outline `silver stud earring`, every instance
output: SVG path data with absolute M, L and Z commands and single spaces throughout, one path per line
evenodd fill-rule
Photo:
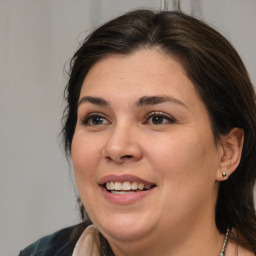
M 227 177 L 227 173 L 226 172 L 222 172 L 222 176 L 223 178 Z

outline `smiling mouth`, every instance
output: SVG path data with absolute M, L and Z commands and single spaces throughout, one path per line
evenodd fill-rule
M 116 194 L 126 194 L 133 193 L 150 190 L 151 189 L 155 187 L 157 185 L 146 185 L 142 183 L 134 182 L 136 181 L 131 182 L 129 181 L 121 182 L 109 181 L 111 182 L 107 182 L 103 185 L 109 193 Z

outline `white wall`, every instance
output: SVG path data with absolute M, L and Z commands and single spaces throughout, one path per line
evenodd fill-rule
M 0 207 L 0 255 L 10 256 L 18 254 L 19 250 L 41 236 L 61 228 L 78 222 L 78 214 L 76 209 L 75 196 L 68 165 L 58 142 L 58 134 L 60 130 L 60 122 L 63 105 L 62 94 L 66 82 L 63 71 L 64 65 L 70 58 L 78 46 L 78 39 L 82 39 L 86 33 L 94 27 L 108 19 L 117 15 L 126 10 L 140 6 L 149 6 L 159 9 L 161 1 L 137 0 L 40 0 L 0 0 L 0 146 Z M 256 21 L 256 0 L 250 0 L 190 0 L 183 0 L 180 7 L 185 11 L 199 16 L 213 24 L 225 35 L 231 40 L 243 58 L 253 82 L 256 84 L 255 60 L 256 56 L 256 35 L 255 31 Z

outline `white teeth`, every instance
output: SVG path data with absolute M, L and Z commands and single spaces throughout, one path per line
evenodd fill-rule
M 143 190 L 144 188 L 144 184 L 140 183 L 139 184 L 139 190 Z
M 111 193 L 114 194 L 128 194 L 133 193 L 135 192 L 129 191 L 118 191 L 112 190 Z
M 106 186 L 107 190 L 111 190 L 111 187 L 109 182 L 105 184 L 107 185 Z
M 107 182 L 106 185 L 107 190 L 114 190 L 115 188 L 115 183 L 113 182 Z
M 110 186 L 111 188 L 110 189 L 114 190 L 115 188 L 115 184 L 112 180 L 112 182 L 110 182 Z
M 122 186 L 123 187 L 121 182 L 115 182 L 114 187 L 115 190 L 122 190 Z
M 122 190 L 131 190 L 131 183 L 127 181 L 125 182 L 124 182 L 122 186 Z
M 132 182 L 132 190 L 137 190 L 139 185 L 138 184 L 137 182 Z
M 143 183 L 133 182 L 126 181 L 122 183 L 120 182 L 116 182 L 110 181 L 112 182 L 107 182 L 105 186 L 106 186 L 107 190 L 118 191 L 124 191 L 137 190 L 149 189 L 151 188 L 151 185 L 144 185 Z M 125 191 L 124 193 L 126 193 Z

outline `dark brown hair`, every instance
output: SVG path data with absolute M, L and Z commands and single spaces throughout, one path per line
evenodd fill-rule
M 221 182 L 216 207 L 216 224 L 219 231 L 223 234 L 229 226 L 235 228 L 239 237 L 239 243 L 256 253 L 256 221 L 253 197 L 253 191 L 256 175 L 256 110 L 255 93 L 244 65 L 238 54 L 229 42 L 219 33 L 203 22 L 180 12 L 156 12 L 148 10 L 136 10 L 121 16 L 107 23 L 100 27 L 87 37 L 80 48 L 73 57 L 70 68 L 70 78 L 66 88 L 66 94 L 67 106 L 64 113 L 64 119 L 63 134 L 66 153 L 70 155 L 71 146 L 77 119 L 77 105 L 82 84 L 90 68 L 100 60 L 112 54 L 129 54 L 144 48 L 157 48 L 168 55 L 176 57 L 184 67 L 206 107 L 210 117 L 214 136 L 217 142 L 220 134 L 226 134 L 234 127 L 243 128 L 245 136 L 244 145 L 240 164 L 228 180 Z

